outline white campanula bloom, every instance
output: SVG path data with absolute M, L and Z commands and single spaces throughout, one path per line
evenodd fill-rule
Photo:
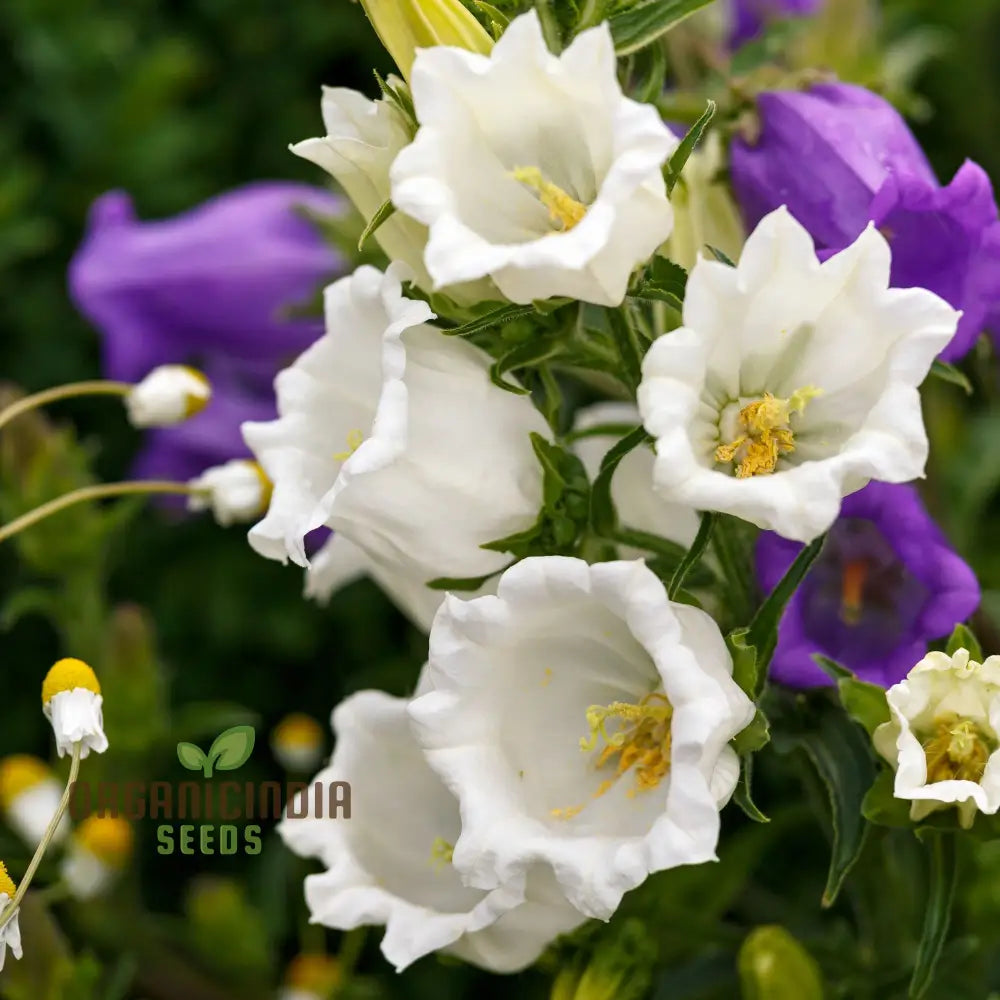
M 409 125 L 392 102 L 384 99 L 370 100 L 359 92 L 345 88 L 323 88 L 321 105 L 325 136 L 302 141 L 292 146 L 293 152 L 326 170 L 345 191 L 365 221 L 369 223 L 390 197 L 389 169 L 397 155 L 412 139 Z M 404 262 L 417 285 L 429 291 L 433 285 L 423 260 L 427 237 L 427 228 L 401 212 L 395 212 L 378 227 L 372 236 L 391 260 Z M 482 281 L 446 289 L 447 295 L 464 305 L 501 297 L 489 281 Z M 400 83 L 390 76 L 390 83 Z
M 654 341 L 644 361 L 638 401 L 646 429 L 656 441 L 655 485 L 664 498 L 704 510 L 728 512 L 790 539 L 808 542 L 826 530 L 837 516 L 842 498 L 874 480 L 896 483 L 922 477 L 928 449 L 918 389 L 937 354 L 953 336 L 960 314 L 933 293 L 917 288 L 889 289 L 890 250 L 883 236 L 871 226 L 850 247 L 820 264 L 809 235 L 787 211 L 781 208 L 764 218 L 749 238 L 736 268 L 702 258 L 689 275 L 681 328 Z
M 21 959 L 23 954 L 19 924 L 19 908 L 13 914 L 0 929 L 0 971 L 4 967 L 8 946 L 16 959 Z M 0 861 L 0 913 L 4 910 L 11 901 L 16 892 L 16 887 L 8 872 L 4 863 Z
M 495 972 L 511 972 L 531 964 L 552 939 L 582 923 L 582 916 L 567 906 L 545 871 L 525 887 L 480 890 L 466 886 L 450 860 L 461 825 L 458 802 L 426 762 L 413 736 L 407 713 L 407 701 L 376 691 L 363 691 L 348 698 L 333 712 L 336 746 L 330 765 L 318 774 L 309 788 L 343 780 L 351 785 L 351 818 L 317 816 L 314 796 L 294 799 L 278 829 L 281 836 L 295 853 L 320 859 L 329 870 L 306 878 L 305 894 L 312 921 L 341 930 L 385 924 L 382 953 L 399 971 L 432 951 L 442 950 Z
M 134 835 L 131 825 L 124 818 L 107 815 L 92 815 L 83 820 L 74 832 L 61 865 L 61 877 L 74 897 L 83 900 L 91 899 L 105 894 L 131 862 L 134 851 Z
M 754 706 L 732 679 L 732 662 L 719 628 L 702 610 L 668 601 L 663 584 L 640 560 L 589 564 L 577 559 L 551 556 L 525 559 L 501 575 L 497 595 L 463 601 L 449 594 L 431 630 L 428 680 L 433 689 L 415 699 L 409 708 L 429 762 L 461 800 L 462 830 L 454 849 L 454 864 L 470 884 L 483 889 L 518 886 L 537 863 L 549 866 L 570 903 L 588 916 L 609 918 L 625 894 L 655 871 L 714 859 L 720 829 L 719 810 L 735 789 L 740 766 L 729 741 L 752 720 Z
M 270 500 L 272 488 L 270 481 L 259 463 L 244 459 L 235 459 L 221 465 L 210 468 L 190 482 L 189 486 L 198 491 L 188 498 L 188 508 L 195 511 L 211 510 L 216 521 L 223 526 L 239 523 L 254 521 L 266 512 Z
M 977 811 L 992 815 L 1000 809 L 1000 656 L 990 656 L 980 663 L 970 659 L 969 651 L 960 648 L 951 656 L 934 650 L 914 666 L 905 679 L 889 688 L 886 695 L 892 719 L 875 730 L 873 738 L 876 749 L 896 770 L 894 793 L 897 798 L 912 800 L 911 819 L 919 820 L 936 810 L 957 807 L 960 824 L 971 827 Z
M 532 11 L 513 20 L 488 57 L 451 46 L 419 50 L 412 69 L 411 86 L 419 127 L 415 140 L 400 153 L 391 167 L 392 201 L 402 211 L 430 227 L 424 262 L 437 288 L 489 276 L 507 299 L 521 303 L 559 295 L 599 304 L 616 305 L 622 302 L 630 275 L 671 234 L 672 216 L 661 168 L 679 143 L 653 108 L 625 98 L 619 85 L 613 41 L 606 23 L 581 33 L 559 57 L 548 52 L 537 13 Z
M 141 428 L 170 426 L 181 423 L 201 412 L 209 403 L 211 396 L 211 385 L 202 373 L 188 366 L 171 364 L 156 367 L 127 393 L 124 400 L 130 422 L 135 426 Z
M 32 848 L 38 846 L 59 806 L 63 792 L 63 787 L 45 762 L 35 756 L 24 754 L 14 754 L 0 760 L 0 801 L 5 821 Z M 69 818 L 63 815 L 53 839 L 57 844 L 64 839 L 69 829 Z
M 43 681 L 42 692 L 43 711 L 52 724 L 59 756 L 72 753 L 77 743 L 81 746 L 80 758 L 85 758 L 91 750 L 101 754 L 108 748 L 108 742 L 103 729 L 102 697 L 100 684 L 92 668 L 81 660 L 65 657 L 54 664 Z
M 693 507 L 665 502 L 653 489 L 653 472 L 654 454 L 650 448 L 636 448 L 623 458 L 615 471 L 612 483 L 612 498 L 621 521 L 629 527 L 659 535 L 685 548 L 691 546 L 699 527 L 699 515 Z M 605 402 L 592 405 L 578 412 L 574 424 L 574 433 L 606 429 L 607 433 L 595 433 L 580 437 L 574 441 L 573 449 L 583 463 L 591 479 L 597 476 L 604 456 L 628 430 L 640 423 L 639 411 L 630 403 Z
M 542 473 L 530 442 L 530 431 L 548 436 L 547 425 L 528 397 L 507 392 L 490 382 L 490 356 L 462 339 L 449 337 L 428 323 L 434 317 L 426 303 L 405 299 L 393 268 L 386 274 L 364 266 L 326 289 L 327 333 L 276 379 L 279 419 L 270 422 L 244 424 L 244 437 L 275 487 L 266 517 L 250 531 L 250 543 L 264 556 L 307 564 L 304 535 L 323 524 L 337 532 L 328 554 L 336 557 L 340 537 L 352 544 L 345 571 L 356 572 L 359 549 L 374 577 L 398 581 L 395 594 L 414 595 L 436 606 L 441 596 L 423 585 L 438 576 L 467 578 L 487 575 L 505 565 L 507 555 L 483 550 L 480 545 L 528 528 L 536 520 L 542 499 Z M 405 607 L 418 622 L 425 619 L 426 610 L 408 603 Z

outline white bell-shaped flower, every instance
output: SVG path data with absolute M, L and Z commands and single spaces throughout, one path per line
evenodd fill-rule
M 889 289 L 890 251 L 884 237 L 871 226 L 846 250 L 820 264 L 807 231 L 783 208 L 764 218 L 747 241 L 737 267 L 700 259 L 688 278 L 682 327 L 655 340 L 645 358 L 638 400 L 644 424 L 656 442 L 655 485 L 665 499 L 704 510 L 728 512 L 795 541 L 809 542 L 828 528 L 839 512 L 841 499 L 873 480 L 896 483 L 922 477 L 928 449 L 918 389 L 936 356 L 954 335 L 960 314 L 934 294 L 921 288 Z
M 719 810 L 735 789 L 740 765 L 729 741 L 749 723 L 755 708 L 732 678 L 732 662 L 717 624 L 701 610 L 669 601 L 662 583 L 640 560 L 589 564 L 577 559 L 551 556 L 525 559 L 501 575 L 497 595 L 463 601 L 449 594 L 431 630 L 428 680 L 433 689 L 417 697 L 409 708 L 428 761 L 461 800 L 462 830 L 454 849 L 454 864 L 470 884 L 485 889 L 523 885 L 526 873 L 539 864 L 549 865 L 568 901 L 588 916 L 609 918 L 625 894 L 655 871 L 714 859 L 720 829 Z

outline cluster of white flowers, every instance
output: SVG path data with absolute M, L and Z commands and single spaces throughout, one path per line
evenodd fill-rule
M 392 263 L 385 273 L 366 265 L 325 289 L 326 334 L 275 380 L 279 418 L 243 428 L 268 485 L 268 511 L 248 535 L 258 553 L 307 567 L 307 592 L 322 599 L 359 574 L 369 574 L 429 636 L 428 661 L 412 699 L 361 691 L 335 709 L 336 750 L 318 779 L 353 783 L 352 820 L 310 816 L 306 801 L 297 801 L 280 828 L 290 848 L 327 866 L 305 882 L 312 919 L 338 929 L 385 923 L 384 954 L 398 968 L 440 948 L 494 970 L 511 971 L 532 962 L 550 941 L 590 917 L 608 919 L 628 892 L 654 872 L 715 858 L 722 809 L 739 781 L 739 760 L 729 743 L 753 720 L 755 705 L 733 679 L 733 664 L 719 627 L 706 612 L 670 599 L 663 581 L 626 545 L 615 560 L 591 564 L 575 556 L 531 553 L 517 561 L 488 543 L 529 533 L 547 499 L 538 443 L 561 443 L 530 395 L 497 384 L 493 355 L 450 329 L 432 310 L 495 309 L 561 298 L 620 310 L 638 273 L 658 251 L 692 260 L 679 329 L 652 331 L 633 402 L 603 403 L 577 414 L 571 448 L 592 478 L 621 432 L 642 423 L 653 445 L 624 456 L 611 495 L 627 523 L 686 549 L 698 532 L 699 512 L 726 512 L 800 542 L 815 539 L 833 523 L 843 498 L 873 480 L 904 482 L 922 476 L 928 448 L 917 388 L 956 329 L 959 313 L 925 289 L 889 289 L 890 252 L 884 236 L 870 226 L 850 248 L 821 263 L 808 234 L 785 209 L 769 214 L 747 239 L 735 267 L 696 254 L 706 222 L 686 203 L 683 232 L 670 245 L 674 216 L 663 171 L 679 144 L 653 108 L 625 97 L 618 82 L 612 36 L 606 24 L 581 32 L 559 56 L 550 53 L 534 12 L 516 18 L 494 45 L 422 47 L 378 102 L 346 89 L 323 92 L 325 135 L 293 149 L 328 170 L 352 198 Z M 334 533 L 311 560 L 306 536 L 324 526 Z M 445 593 L 428 582 L 457 578 L 478 589 Z M 685 195 L 697 199 L 700 165 Z

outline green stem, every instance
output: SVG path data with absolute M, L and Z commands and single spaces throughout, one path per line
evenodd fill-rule
M 84 396 L 103 395 L 125 396 L 134 388 L 130 383 L 102 380 L 90 380 L 54 387 L 22 398 L 0 412 L 0 429 L 24 413 L 56 401 Z
M 22 878 L 13 898 L 0 914 L 0 928 L 4 927 L 16 912 L 36 872 L 47 849 L 53 838 L 68 807 L 74 785 L 78 777 L 82 742 L 76 742 L 73 747 L 69 774 L 66 786 L 58 807 L 49 824 Z
M 90 485 L 78 489 L 47 502 L 0 527 L 0 543 L 5 541 L 32 526 L 76 504 L 89 501 L 128 495 L 175 494 L 192 495 L 207 492 L 193 487 L 188 484 L 168 481 L 140 481 Z

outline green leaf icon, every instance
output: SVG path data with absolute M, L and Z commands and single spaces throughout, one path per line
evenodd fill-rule
M 186 769 L 197 771 L 202 770 L 206 760 L 204 753 L 197 745 L 189 742 L 179 742 L 177 745 L 177 755 L 180 762 Z
M 208 753 L 209 766 L 221 770 L 233 770 L 239 768 L 250 758 L 255 742 L 255 732 L 253 727 L 248 725 L 239 725 L 226 730 L 214 740 Z

